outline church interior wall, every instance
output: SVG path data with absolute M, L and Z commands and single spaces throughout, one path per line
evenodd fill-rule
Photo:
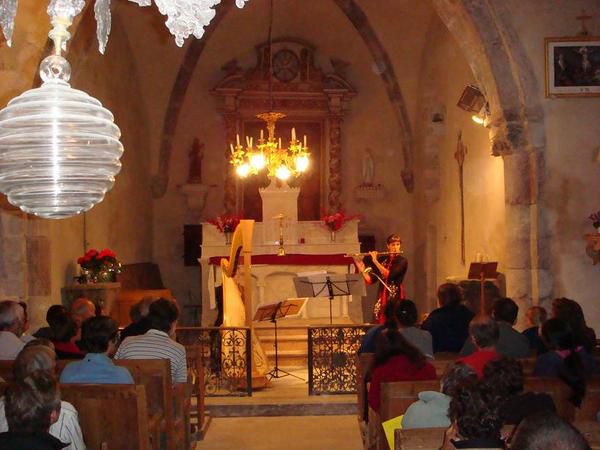
M 436 287 L 448 279 L 462 279 L 467 277 L 469 263 L 481 257 L 491 261 L 498 261 L 501 273 L 505 252 L 504 211 L 504 172 L 501 158 L 492 156 L 490 142 L 486 128 L 473 122 L 470 114 L 456 106 L 464 88 L 470 84 L 476 84 L 469 65 L 453 37 L 442 23 L 437 19 L 432 22 L 421 68 L 420 109 L 417 126 L 416 165 L 417 180 L 414 204 L 414 221 L 420 225 L 415 228 L 415 276 L 419 278 L 417 295 L 423 308 L 428 309 L 436 307 Z M 465 239 L 465 264 L 461 260 L 461 232 L 459 166 L 455 158 L 459 132 L 467 149 L 463 168 Z
M 538 83 L 536 95 L 540 97 L 545 119 L 546 145 L 544 153 L 546 169 L 542 187 L 542 197 L 551 236 L 551 268 L 554 278 L 553 293 L 555 297 L 565 296 L 577 300 L 583 307 L 588 323 L 598 331 L 600 322 L 600 311 L 597 307 L 600 278 L 598 268 L 586 254 L 583 234 L 593 232 L 589 214 L 600 209 L 598 194 L 600 190 L 600 146 L 600 129 L 597 124 L 600 113 L 600 102 L 597 97 L 583 98 L 544 98 L 545 65 L 544 58 L 544 37 L 574 36 L 580 29 L 580 23 L 575 18 L 583 9 L 594 18 L 586 23 L 592 35 L 600 35 L 600 4 L 592 0 L 558 1 L 551 4 L 542 0 L 523 2 L 509 0 L 506 5 L 512 21 L 534 70 Z

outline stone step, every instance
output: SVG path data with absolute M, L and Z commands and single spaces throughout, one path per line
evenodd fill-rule
M 278 366 L 284 368 L 288 368 L 307 367 L 308 361 L 307 350 L 282 350 L 279 347 L 278 356 Z M 265 349 L 265 352 L 269 360 L 270 365 L 273 366 L 275 362 L 275 354 L 274 350 Z
M 287 404 L 283 403 L 265 404 L 234 404 L 206 405 L 205 409 L 209 413 L 211 417 L 238 417 L 261 416 L 308 416 L 331 415 L 356 415 L 356 396 L 348 396 L 348 402 L 342 403 L 301 403 Z

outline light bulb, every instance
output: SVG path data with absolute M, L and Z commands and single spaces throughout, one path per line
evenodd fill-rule
M 473 115 L 472 118 L 472 120 L 476 123 L 480 125 L 483 125 L 484 123 L 484 118 L 479 115 Z
M 291 172 L 287 166 L 281 165 L 276 170 L 275 174 L 277 178 L 283 181 L 286 181 L 291 176 Z
M 307 155 L 301 155 L 296 157 L 295 161 L 296 169 L 298 172 L 302 172 L 306 171 L 309 165 L 309 159 Z
M 248 175 L 250 171 L 250 167 L 248 163 L 244 163 L 242 164 L 236 168 L 236 172 L 238 176 L 243 177 L 249 176 Z
M 263 153 L 259 152 L 260 153 L 253 153 L 250 157 L 250 164 L 253 168 L 257 170 L 261 170 L 265 167 L 266 163 L 266 160 Z

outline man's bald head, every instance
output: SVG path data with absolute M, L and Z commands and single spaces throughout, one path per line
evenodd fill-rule
M 70 310 L 74 320 L 80 325 L 86 320 L 91 317 L 95 316 L 96 309 L 94 303 L 86 297 L 78 297 L 72 304 Z

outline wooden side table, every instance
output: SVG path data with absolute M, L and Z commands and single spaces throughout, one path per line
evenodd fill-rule
M 593 265 L 600 263 L 600 233 L 592 233 L 588 234 L 585 234 L 584 237 L 587 243 L 586 252 L 591 259 L 592 257 Z

